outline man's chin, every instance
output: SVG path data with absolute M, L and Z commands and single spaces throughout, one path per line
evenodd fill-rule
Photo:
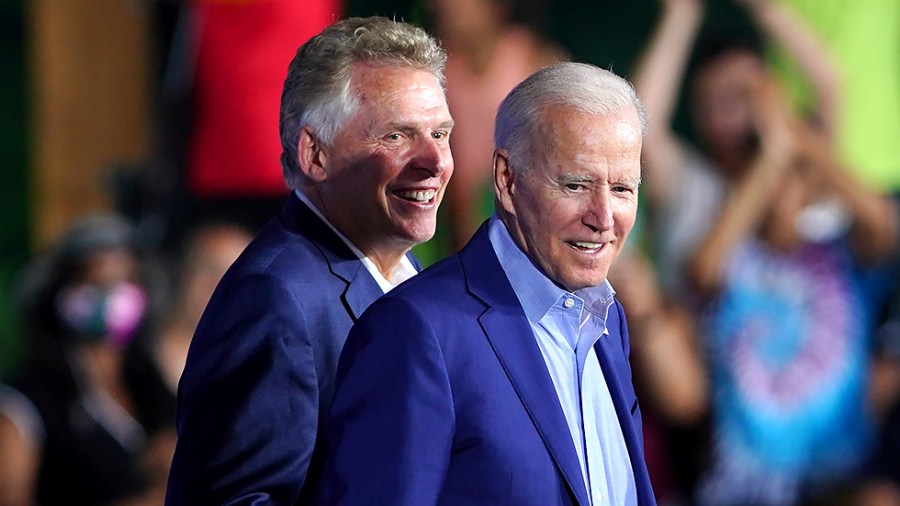
M 600 285 L 606 280 L 606 273 L 592 273 L 590 274 L 584 274 L 569 276 L 560 283 L 566 289 L 571 292 Z
M 397 231 L 399 232 L 394 236 L 398 242 L 408 246 L 410 248 L 425 243 L 432 239 L 435 234 L 435 227 L 428 228 L 424 227 L 420 228 L 413 228 L 405 227 Z
M 417 219 L 409 219 L 394 223 L 395 227 L 396 235 L 400 236 L 415 244 L 417 244 L 428 241 L 435 235 L 436 229 L 436 219 L 433 216 L 429 217 L 417 217 Z

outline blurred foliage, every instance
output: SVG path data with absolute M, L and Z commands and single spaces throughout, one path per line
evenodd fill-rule
M 865 182 L 877 190 L 892 192 L 900 191 L 900 121 L 900 9 L 898 0 L 870 0 L 861 2 L 856 0 L 783 0 L 799 15 L 810 22 L 812 29 L 819 34 L 842 75 L 842 107 L 837 136 L 839 150 L 850 169 Z M 813 100 L 813 91 L 799 70 L 783 51 L 773 51 L 772 60 L 786 85 L 790 97 L 803 108 Z

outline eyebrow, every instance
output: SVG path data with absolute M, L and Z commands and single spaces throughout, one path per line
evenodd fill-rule
M 417 127 L 407 122 L 400 121 L 398 122 L 393 122 L 386 125 L 386 129 L 390 130 L 411 131 L 417 130 Z M 449 129 L 454 128 L 455 124 L 454 120 L 450 119 L 439 124 L 437 128 L 440 129 Z
M 623 184 L 636 188 L 640 187 L 642 183 L 642 177 L 636 177 L 638 178 L 633 178 L 625 179 L 620 181 L 620 184 Z
M 596 180 L 591 177 L 582 175 L 574 174 L 564 174 L 557 177 L 557 181 L 563 183 L 590 183 Z
M 595 182 L 595 178 L 577 174 L 564 174 L 557 177 L 556 181 L 561 184 L 578 183 L 591 183 Z M 630 178 L 616 181 L 615 184 L 625 185 L 636 189 L 640 187 L 642 183 L 642 177 L 638 177 L 636 178 Z

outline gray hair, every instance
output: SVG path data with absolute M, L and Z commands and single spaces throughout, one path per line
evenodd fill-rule
M 529 156 L 534 137 L 537 133 L 542 114 L 549 106 L 569 106 L 587 114 L 606 115 L 615 113 L 632 105 L 637 111 L 643 135 L 647 134 L 648 124 L 646 110 L 629 82 L 611 72 L 589 64 L 569 62 L 561 62 L 541 69 L 516 86 L 500 104 L 496 119 L 494 138 L 496 148 L 507 150 L 510 167 L 516 171 L 528 169 L 525 159 Z
M 307 125 L 314 130 L 319 141 L 327 145 L 331 143 L 342 124 L 355 113 L 359 105 L 358 97 L 351 91 L 350 71 L 352 64 L 361 63 L 388 66 L 404 66 L 431 72 L 443 87 L 444 81 L 443 71 L 446 61 L 446 54 L 437 41 L 420 28 L 381 17 L 344 19 L 330 26 L 301 46 L 290 64 L 282 93 L 280 113 L 280 132 L 282 147 L 281 163 L 287 185 L 292 188 L 300 176 L 297 145 L 301 128 Z

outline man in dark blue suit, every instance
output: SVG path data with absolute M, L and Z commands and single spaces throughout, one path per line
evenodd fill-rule
M 178 393 L 178 441 L 168 483 L 167 505 L 307 503 L 313 494 L 320 470 L 322 420 L 330 403 L 338 355 L 351 325 L 373 300 L 418 271 L 408 250 L 433 235 L 437 210 L 453 168 L 448 139 L 452 125 L 442 86 L 445 55 L 434 40 L 418 28 L 381 18 L 341 20 L 302 46 L 289 68 L 282 98 L 280 129 L 283 147 L 282 167 L 292 194 L 282 214 L 263 229 L 221 280 L 195 333 Z
M 334 400 L 327 428 L 330 455 L 323 474 L 320 499 L 323 504 L 448 505 L 654 505 L 655 501 L 643 456 L 640 413 L 631 380 L 628 333 L 622 308 L 606 278 L 610 266 L 621 250 L 636 218 L 642 138 L 647 126 L 643 109 L 629 83 L 609 72 L 586 64 L 564 63 L 542 69 L 515 88 L 499 107 L 495 132 L 494 176 L 497 214 L 486 222 L 461 252 L 439 263 L 375 302 L 353 327 L 340 359 Z

